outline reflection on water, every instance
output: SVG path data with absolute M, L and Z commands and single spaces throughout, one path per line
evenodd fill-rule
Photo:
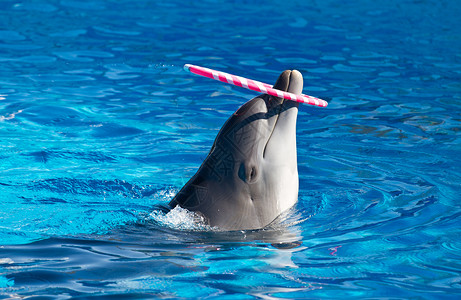
M 2 254 L 5 258 L 0 262 L 4 270 L 9 270 L 4 279 L 4 287 L 14 287 L 13 292 L 32 296 L 38 289 L 42 295 L 52 295 L 58 292 L 73 295 L 104 290 L 112 294 L 135 289 L 147 296 L 158 293 L 170 297 L 186 297 L 191 291 L 185 288 L 167 292 L 166 288 L 171 285 L 177 287 L 188 282 L 198 280 L 202 290 L 199 295 L 225 290 L 243 289 L 252 294 L 252 287 L 243 288 L 238 285 L 260 272 L 273 274 L 268 278 L 274 277 L 298 286 L 297 290 L 305 289 L 294 279 L 285 278 L 289 269 L 298 267 L 292 260 L 292 253 L 304 250 L 300 242 L 290 242 L 294 239 L 300 239 L 300 229 L 295 227 L 271 229 L 249 232 L 191 231 L 162 227 L 156 223 L 147 222 L 128 225 L 108 234 L 96 236 L 84 236 L 80 238 L 51 238 L 31 243 L 26 246 L 7 246 L 2 249 Z M 41 291 L 43 285 L 48 287 Z M 282 291 L 286 288 L 278 287 Z M 175 281 L 171 283 L 173 276 Z

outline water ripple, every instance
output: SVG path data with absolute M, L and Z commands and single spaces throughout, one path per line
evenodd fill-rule
M 388 1 L 384 6 L 375 1 L 341 2 L 270 2 L 258 6 L 250 2 L 118 1 L 35 0 L 0 3 L 7 26 L 0 30 L 0 239 L 0 298 L 46 297 L 51 298 L 87 297 L 136 298 L 246 298 L 251 299 L 300 298 L 458 298 L 461 293 L 459 274 L 460 171 L 459 144 L 461 54 L 459 17 L 461 7 L 452 1 Z M 297 124 L 298 166 L 300 184 L 298 204 L 271 226 L 262 230 L 227 232 L 206 228 L 196 231 L 194 220 L 180 213 L 168 211 L 165 206 L 201 165 L 222 125 L 241 104 L 258 94 L 184 72 L 182 66 L 188 62 L 271 83 L 283 69 L 298 69 L 303 73 L 306 93 L 330 100 L 326 109 L 300 105 Z
M 22 77 L 24 77 L 36 82 L 71 82 L 90 81 L 95 80 L 95 79 L 89 76 L 74 75 L 58 74 L 39 74 L 35 75 L 22 75 Z
M 73 61 L 84 62 L 90 62 L 94 61 L 94 58 L 109 58 L 114 56 L 114 55 L 108 52 L 102 51 L 97 51 L 82 50 L 78 51 L 74 51 L 56 52 L 52 53 L 62 59 Z
M 7 41 L 18 41 L 25 40 L 26 38 L 26 37 L 19 33 L 15 31 L 7 30 L 0 30 L 0 40 Z

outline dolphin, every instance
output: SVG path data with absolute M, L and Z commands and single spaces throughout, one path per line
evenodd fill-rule
M 264 94 L 251 99 L 239 108 L 225 123 L 218 134 L 208 155 L 194 176 L 186 183 L 169 204 L 170 209 L 178 206 L 194 212 L 203 218 L 208 225 L 227 231 L 262 229 L 271 223 L 281 214 L 289 209 L 297 202 L 299 185 L 296 145 L 296 126 L 299 103 Z M 301 95 L 303 87 L 303 78 L 298 70 L 285 70 L 277 79 L 273 88 Z

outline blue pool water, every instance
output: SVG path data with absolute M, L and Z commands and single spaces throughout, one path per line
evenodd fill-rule
M 81 297 L 137 299 L 153 298 L 254 299 L 357 298 L 453 299 L 461 297 L 461 197 L 461 5 L 458 0 L 323 1 L 146 1 L 2 0 L 0 10 L 0 299 Z M 185 211 L 162 212 L 157 206 L 167 203 L 194 173 L 205 158 L 220 127 L 235 110 L 256 93 L 189 74 L 181 68 L 188 62 L 271 83 L 286 69 L 298 69 L 304 74 L 304 92 L 330 101 L 327 109 L 301 105 L 297 130 L 300 187 L 298 203 L 279 226 L 259 231 L 218 232 L 194 223 Z

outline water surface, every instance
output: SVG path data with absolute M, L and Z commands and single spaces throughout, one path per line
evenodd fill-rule
M 459 298 L 461 294 L 460 259 L 460 206 L 461 34 L 459 1 L 350 1 L 266 1 L 264 5 L 251 1 L 102 1 L 2 1 L 0 5 L 0 298 L 43 297 L 65 299 L 74 297 L 268 299 L 347 298 Z M 300 107 L 297 132 L 300 187 L 298 204 L 284 218 L 282 225 L 252 232 L 218 232 L 194 224 L 184 211 L 167 215 L 157 207 L 166 204 L 199 167 L 224 121 L 255 93 L 189 74 L 181 68 L 190 62 L 272 84 L 284 69 L 298 69 L 304 74 L 304 92 L 330 101 L 328 108 Z

